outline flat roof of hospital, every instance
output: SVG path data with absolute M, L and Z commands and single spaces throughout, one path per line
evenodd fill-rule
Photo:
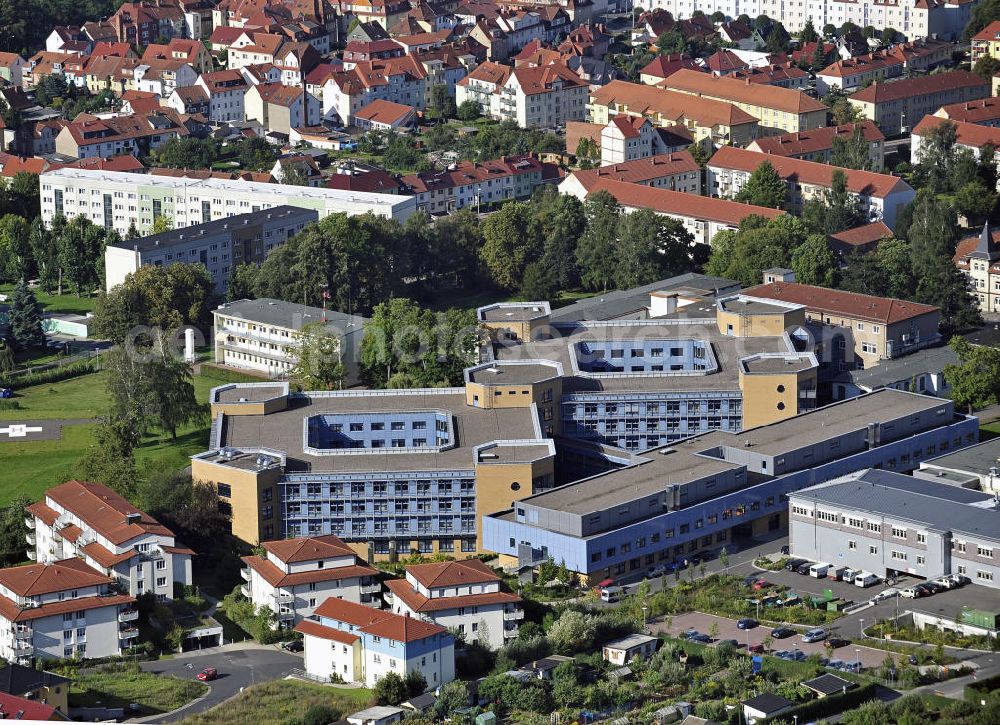
M 981 475 L 988 475 L 992 467 L 1000 467 L 1000 438 L 995 438 L 924 462 L 928 467 L 937 467 Z
M 638 454 L 638 464 L 610 471 L 525 498 L 522 503 L 541 508 L 579 514 L 605 509 L 662 491 L 671 484 L 680 484 L 744 467 L 739 464 L 700 454 L 722 446 L 742 449 L 749 440 L 755 454 L 776 455 L 867 427 L 868 423 L 892 420 L 921 411 L 947 405 L 949 401 L 889 389 L 885 389 L 827 406 L 786 420 L 737 433 L 711 432 Z
M 389 391 L 359 391 L 306 393 L 290 397 L 288 409 L 263 415 L 225 415 L 221 431 L 220 447 L 239 449 L 267 448 L 285 453 L 288 459 L 286 473 L 305 472 L 329 474 L 378 471 L 471 470 L 475 464 L 473 448 L 494 441 L 510 440 L 543 442 L 539 435 L 533 407 L 493 409 L 474 408 L 466 405 L 465 389 L 444 388 Z M 452 449 L 437 451 L 430 447 L 424 452 L 392 452 L 392 448 L 356 449 L 318 456 L 304 450 L 304 420 L 311 416 L 326 414 L 375 413 L 411 413 L 421 410 L 443 411 L 450 415 L 456 445 Z M 516 454 L 525 455 L 542 449 L 526 449 Z
M 631 321 L 562 323 L 551 331 L 555 337 L 511 345 L 497 345 L 495 356 L 500 363 L 513 360 L 551 360 L 560 363 L 564 371 L 563 392 L 611 391 L 684 391 L 705 390 L 739 392 L 738 362 L 741 358 L 763 353 L 795 353 L 784 336 L 756 337 L 734 337 L 721 334 L 713 318 L 669 318 Z M 570 347 L 581 342 L 605 342 L 645 340 L 680 340 L 697 339 L 710 345 L 719 369 L 707 374 L 683 374 L 657 373 L 589 376 L 585 373 L 575 375 Z

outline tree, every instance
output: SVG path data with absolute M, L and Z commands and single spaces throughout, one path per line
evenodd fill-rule
M 724 230 L 716 234 L 712 241 L 710 256 L 705 266 L 705 273 L 740 281 L 744 287 L 760 284 L 764 270 L 773 267 L 788 267 L 794 250 L 805 241 L 808 231 L 804 223 L 799 219 L 790 215 L 783 215 L 769 221 L 753 214 L 743 219 L 737 231 Z
M 598 160 L 600 157 L 600 150 L 598 145 L 593 139 L 586 137 L 582 137 L 579 142 L 575 151 L 578 161 L 591 160 Z
M 822 200 L 814 200 L 806 203 L 803 209 L 803 219 L 813 232 L 828 235 L 837 233 L 854 227 L 867 221 L 859 200 L 847 189 L 847 177 L 844 171 L 839 168 L 833 171 L 830 188 L 825 191 Z
M 11 213 L 0 217 L 0 275 L 15 281 L 26 280 L 33 262 L 31 254 L 30 238 L 30 227 L 28 223 L 23 217 Z
M 499 211 L 489 216 L 482 224 L 482 232 L 484 239 L 481 256 L 486 267 L 496 284 L 505 289 L 512 290 L 518 287 L 526 267 L 540 256 L 542 246 L 526 205 L 520 202 L 510 201 L 503 205 Z
M 458 106 L 456 115 L 459 120 L 466 122 L 470 122 L 475 120 L 481 116 L 481 109 L 480 104 L 472 100 L 467 100 Z
M 41 309 L 37 302 L 34 293 L 30 291 L 24 281 L 20 281 L 15 288 L 12 294 L 8 318 L 10 340 L 17 350 L 24 351 L 44 347 L 46 343 L 46 338 L 42 326 L 42 320 Z
M 876 248 L 873 257 L 876 263 L 883 274 L 884 288 L 866 293 L 901 299 L 911 299 L 916 292 L 916 282 L 913 271 L 912 249 L 909 243 L 900 239 L 888 239 L 880 242 Z
M 63 274 L 74 285 L 76 296 L 79 297 L 82 289 L 94 287 L 99 281 L 98 268 L 102 265 L 105 245 L 105 230 L 93 224 L 87 217 L 77 216 L 65 224 L 57 239 L 59 263 Z
M 959 363 L 946 365 L 943 372 L 951 387 L 950 395 L 958 407 L 967 409 L 970 414 L 975 410 L 985 408 L 1000 402 L 1000 350 L 987 346 L 973 345 L 963 338 L 957 336 L 952 338 L 950 345 L 958 358 Z
M 140 441 L 139 428 L 133 426 L 130 420 L 116 418 L 110 414 L 101 418 L 95 429 L 96 446 L 89 449 L 78 463 L 79 473 L 85 480 L 102 483 L 129 500 L 133 499 L 137 490 L 138 473 L 136 469 L 133 451 Z
M 800 32 L 799 37 L 800 42 L 804 44 L 807 43 L 817 42 L 819 38 L 811 18 L 809 18 Z
M 767 37 L 765 47 L 768 52 L 773 53 L 783 53 L 788 50 L 789 44 L 791 38 L 781 22 L 775 22 L 772 27 Z
M 213 138 L 200 139 L 192 136 L 171 138 L 149 154 L 154 165 L 163 167 L 187 169 L 199 169 L 210 168 L 218 157 L 218 144 Z
M 13 348 L 7 342 L 0 338 L 0 381 L 2 381 L 4 374 L 8 373 L 14 370 L 16 363 Z
M 456 116 L 457 110 L 455 99 L 446 84 L 437 84 L 432 87 L 431 100 L 431 108 L 439 118 L 452 118 Z
M 205 407 L 197 401 L 194 389 L 191 370 L 187 363 L 173 357 L 167 347 L 166 333 L 160 332 L 155 343 L 156 357 L 148 364 L 150 368 L 147 379 L 150 387 L 148 414 L 161 429 L 170 433 L 172 440 L 177 440 L 177 427 L 205 415 Z
M 377 704 L 394 706 L 398 705 L 409 697 L 409 692 L 406 684 L 403 678 L 396 673 L 391 671 L 385 673 L 376 681 L 372 691 L 373 698 Z
M 847 94 L 838 86 L 834 86 L 822 99 L 830 110 L 834 125 L 842 125 L 855 122 L 861 120 L 861 114 L 860 109 L 850 103 Z
M 256 298 L 255 289 L 259 281 L 260 266 L 253 263 L 242 263 L 233 267 L 227 285 L 226 299 L 231 302 L 246 299 L 252 299 Z
M 838 135 L 833 139 L 830 165 L 845 168 L 863 170 L 871 170 L 871 158 L 869 152 L 869 145 L 862 127 L 858 125 L 849 137 L 845 138 Z
M 0 561 L 6 566 L 13 566 L 24 562 L 27 557 L 25 518 L 25 507 L 32 502 L 24 494 L 19 494 L 0 510 Z
M 581 651 L 592 645 L 596 632 L 596 622 L 590 614 L 574 610 L 566 609 L 550 627 L 547 636 L 553 647 L 559 654 L 570 654 Z
M 774 208 L 781 208 L 785 201 L 786 188 L 785 183 L 770 162 L 764 161 L 753 171 L 746 183 L 735 196 L 735 200 L 753 205 Z
M 40 285 L 43 290 L 50 293 L 61 286 L 60 280 L 61 270 L 58 259 L 58 246 L 56 240 L 56 230 L 65 219 L 59 215 L 52 220 L 52 231 L 48 230 L 42 222 L 40 217 L 32 221 L 29 231 L 28 241 L 31 251 L 31 256 L 35 265 Z
M 816 41 L 816 45 L 810 60 L 809 69 L 815 73 L 824 69 L 828 64 L 828 56 L 826 50 L 824 41 L 821 39 Z
M 410 698 L 424 693 L 427 689 L 427 681 L 423 674 L 417 670 L 410 670 L 406 675 L 404 679 Z
M 835 26 L 830 23 L 826 23 L 823 27 L 822 32 L 824 38 L 834 38 L 837 34 L 837 30 Z
M 678 220 L 657 214 L 646 208 L 622 215 L 619 220 L 617 258 L 614 276 L 616 288 L 626 289 L 646 284 L 687 271 L 692 267 L 688 251 L 694 243 L 693 237 Z
M 617 243 L 619 218 L 621 211 L 617 201 L 612 195 L 603 190 L 590 195 L 584 205 L 587 222 L 586 230 L 580 238 L 576 253 L 576 260 L 579 265 L 582 285 L 589 290 L 607 290 L 613 282 L 615 274 L 615 248 Z
M 324 703 L 316 703 L 309 706 L 299 721 L 300 725 L 328 725 L 336 721 L 339 721 L 343 714 L 341 710 Z
M 162 234 L 173 229 L 173 221 L 168 217 L 162 215 L 155 218 L 151 226 L 150 231 L 150 235 Z
M 957 212 L 966 218 L 969 226 L 977 226 L 982 224 L 992 213 L 997 201 L 997 195 L 981 181 L 977 179 L 964 184 L 954 195 L 954 201 Z
M 241 168 L 248 171 L 266 171 L 273 167 L 276 155 L 272 146 L 262 137 L 240 139 L 232 145 Z
M 545 259 L 540 259 L 529 264 L 525 269 L 521 286 L 518 295 L 522 299 L 530 301 L 549 300 L 555 297 L 560 290 L 558 268 Z
M 656 49 L 660 55 L 666 55 L 684 52 L 687 48 L 687 44 L 682 34 L 677 29 L 671 29 L 658 36 L 656 40 Z
M 992 77 L 1000 71 L 1000 60 L 996 59 L 989 55 L 983 55 L 975 64 L 971 70 L 978 75 L 985 81 L 992 83 Z
M 315 322 L 303 327 L 300 333 L 300 344 L 298 350 L 298 360 L 287 376 L 302 386 L 304 390 L 333 390 L 343 387 L 345 368 L 342 360 L 341 341 L 321 322 Z
M 443 722 L 451 715 L 457 711 L 468 707 L 470 702 L 470 695 L 468 684 L 461 680 L 454 680 L 442 685 L 432 708 L 434 719 L 438 722 Z
M 791 267 L 796 275 L 796 281 L 805 284 L 826 287 L 834 287 L 837 270 L 837 262 L 827 243 L 825 235 L 815 234 L 808 237 L 804 243 L 794 250 L 791 259 Z

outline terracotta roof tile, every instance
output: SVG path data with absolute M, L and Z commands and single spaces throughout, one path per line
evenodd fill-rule
M 89 566 L 76 557 L 47 564 L 36 564 L 0 569 L 0 584 L 19 596 L 25 597 L 111 583 L 109 578 Z
M 935 116 L 927 115 L 912 129 L 912 135 L 923 136 L 943 123 L 950 123 L 955 126 L 956 134 L 956 142 L 960 145 L 978 149 L 989 144 L 995 148 L 1000 147 L 1000 128 L 980 125 L 972 123 L 952 121 Z
M 949 90 L 960 88 L 981 88 L 984 97 L 990 95 L 991 91 L 989 83 L 976 74 L 966 71 L 960 70 L 887 82 L 878 82 L 849 96 L 849 100 L 873 103 L 881 103 L 920 96 L 933 95 Z
M 357 564 L 352 565 L 326 568 L 286 574 L 278 567 L 266 559 L 254 556 L 241 557 L 243 562 L 249 567 L 257 571 L 270 586 L 279 587 L 356 578 L 377 576 L 378 571 L 369 567 Z
M 838 170 L 843 171 L 847 178 L 847 188 L 853 193 L 866 195 L 875 198 L 884 198 L 897 189 L 908 186 L 905 181 L 900 178 L 887 174 L 840 168 L 826 164 L 762 153 L 725 146 L 718 150 L 708 163 L 709 168 L 734 169 L 751 173 L 765 162 L 769 162 L 783 179 L 793 179 L 799 183 L 805 183 L 829 188 L 832 184 L 833 173 Z
M 474 583 L 497 582 L 501 579 L 492 569 L 479 559 L 466 559 L 464 560 L 410 565 L 405 567 L 406 572 L 427 588 L 448 587 Z
M 687 69 L 683 69 L 671 75 L 662 85 L 666 88 L 725 100 L 800 114 L 828 110 L 824 104 L 801 91 L 773 86 L 764 86 L 724 77 L 717 77 L 709 74 Z
M 499 604 L 518 604 L 523 600 L 517 595 L 507 591 L 502 591 L 468 595 L 428 598 L 413 590 L 412 586 L 404 579 L 393 579 L 385 582 L 390 591 L 407 605 L 412 611 L 420 613 L 454 609 L 461 607 L 469 607 Z
M 748 295 L 804 305 L 809 310 L 855 319 L 868 320 L 885 324 L 890 324 L 938 312 L 937 308 L 926 304 L 861 294 L 796 283 L 776 282 L 769 284 L 756 286 L 743 291 Z
M 448 632 L 445 628 L 434 624 L 394 614 L 385 610 L 378 610 L 348 601 L 330 597 L 320 604 L 314 611 L 317 616 L 332 619 L 353 625 L 367 633 L 401 642 L 412 642 Z
M 652 116 L 659 115 L 664 119 L 676 123 L 685 118 L 689 119 L 703 127 L 726 126 L 730 127 L 758 123 L 757 119 L 731 103 L 702 97 L 695 97 L 678 91 L 615 80 L 591 92 L 591 103 L 596 105 L 626 107 L 629 114 Z
M 354 114 L 355 118 L 385 124 L 396 124 L 409 115 L 416 112 L 414 107 L 382 99 L 377 99 L 369 103 Z
M 70 481 L 46 491 L 46 499 L 54 502 L 77 517 L 114 544 L 121 544 L 140 536 L 150 534 L 173 538 L 173 532 L 152 517 L 138 509 L 116 492 L 101 483 Z M 128 516 L 136 517 L 133 521 L 126 520 Z
M 48 526 L 52 526 L 55 522 L 59 515 L 57 511 L 48 506 L 43 502 L 37 502 L 25 507 L 25 510 L 32 515 L 42 520 Z
M 317 622 L 310 620 L 304 620 L 295 625 L 294 631 L 307 635 L 338 642 L 348 645 L 352 645 L 360 639 L 358 636 L 335 628 L 325 626 Z
M 263 542 L 262 546 L 279 559 L 287 563 L 297 563 L 322 559 L 349 556 L 354 557 L 356 553 L 338 537 L 332 534 L 323 536 L 282 539 Z
M 136 599 L 127 595 L 113 595 L 111 596 L 92 596 L 55 602 L 36 607 L 21 608 L 8 598 L 0 596 L 0 615 L 11 621 L 22 622 L 48 617 L 57 616 L 70 612 L 83 611 L 105 607 L 118 606 L 134 603 Z
M 846 245 L 853 246 L 862 246 L 894 237 L 892 230 L 881 220 L 855 227 L 829 236 L 834 239 Z
M 847 124 L 759 138 L 752 143 L 760 152 L 782 156 L 795 156 L 832 149 L 835 138 L 850 138 L 859 127 L 862 131 L 867 142 L 885 141 L 885 137 L 875 124 L 870 119 L 854 124 Z
M 984 124 L 986 122 L 1000 121 L 1000 98 L 991 96 L 983 99 L 944 105 L 934 115 L 956 121 Z
M 657 155 L 631 161 L 612 164 L 592 169 L 576 171 L 572 174 L 587 190 L 597 181 L 601 179 L 615 180 L 635 184 L 643 184 L 659 178 L 686 173 L 698 172 L 700 167 L 687 150 L 677 152 Z

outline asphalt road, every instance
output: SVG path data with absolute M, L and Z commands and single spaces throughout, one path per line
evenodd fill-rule
M 242 688 L 265 681 L 283 678 L 293 669 L 302 668 L 303 660 L 301 654 L 289 653 L 274 647 L 247 647 L 238 645 L 216 648 L 207 653 L 181 656 L 173 659 L 142 663 L 143 670 L 157 674 L 169 675 L 184 679 L 193 679 L 204 667 L 216 667 L 220 675 L 218 679 L 208 684 L 211 689 L 207 696 L 195 704 L 176 713 L 146 718 L 143 722 L 164 723 L 176 722 L 190 715 L 205 711 L 238 694 Z

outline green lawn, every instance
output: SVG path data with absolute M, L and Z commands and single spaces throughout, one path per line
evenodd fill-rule
M 82 314 L 93 311 L 97 301 L 97 296 L 82 296 L 78 298 L 75 294 L 71 293 L 61 295 L 49 295 L 39 288 L 32 290 L 39 303 L 47 313 L 69 313 Z M 11 294 L 16 285 L 10 284 L 0 285 L 0 294 Z M 66 291 L 66 285 L 63 290 Z
M 993 421 L 993 422 L 980 425 L 980 441 L 987 441 L 1000 436 L 1000 421 Z
M 342 717 L 367 707 L 371 701 L 371 691 L 362 688 L 350 689 L 319 685 L 292 680 L 278 680 L 248 688 L 242 693 L 209 711 L 186 718 L 181 721 L 181 725 L 244 725 L 249 722 L 263 725 L 299 722 L 309 707 L 315 705 L 327 705 L 340 711 Z
M 0 442 L 0 506 L 20 493 L 37 499 L 44 490 L 76 475 L 76 464 L 93 443 L 93 424 L 63 426 L 61 440 L 12 443 Z M 105 373 L 99 372 L 55 383 L 27 387 L 16 391 L 19 410 L 0 410 L 0 420 L 36 420 L 54 418 L 97 418 L 106 408 Z M 181 468 L 189 465 L 189 456 L 205 450 L 208 441 L 209 423 L 207 416 L 202 422 L 181 427 L 176 440 L 172 440 L 169 434 L 155 431 L 143 440 L 136 452 L 137 467 L 141 470 L 145 466 Z M 197 400 L 207 403 L 210 389 L 222 383 L 207 367 L 204 373 L 193 378 Z
M 77 675 L 70 689 L 69 700 L 71 707 L 87 707 L 99 705 L 106 707 L 128 707 L 132 702 L 140 705 L 145 715 L 172 711 L 207 692 L 207 686 L 194 680 L 187 680 L 137 671 L 127 665 L 123 667 L 102 668 L 98 671 Z

